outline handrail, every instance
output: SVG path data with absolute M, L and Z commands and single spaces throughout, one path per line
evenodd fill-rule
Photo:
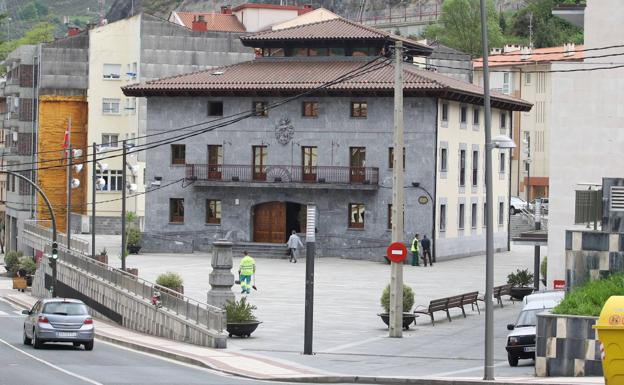
M 161 303 L 163 308 L 205 327 L 221 332 L 225 330 L 226 320 L 224 310 L 212 305 L 198 301 L 146 280 L 88 257 L 88 252 L 75 255 L 74 250 L 60 249 L 59 254 L 59 262 L 69 264 L 90 274 L 94 275 L 144 299 L 150 302 L 154 291 L 158 290 L 161 294 Z M 42 238 L 49 240 L 46 236 L 48 229 L 36 225 L 31 222 L 24 230 Z M 88 243 L 80 241 L 87 244 L 86 250 L 89 250 Z M 59 232 L 59 239 L 64 235 Z

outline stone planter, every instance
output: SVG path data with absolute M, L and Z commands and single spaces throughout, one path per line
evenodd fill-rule
M 104 264 L 108 264 L 108 257 L 105 253 L 104 255 L 97 255 L 93 258 L 96 260 Z
M 130 274 L 136 277 L 138 277 L 138 268 L 126 268 L 125 271 Z
M 245 337 L 249 337 L 256 329 L 261 322 L 262 321 L 245 321 L 241 322 L 227 322 L 226 329 L 230 337 L 235 336 Z
M 592 327 L 597 321 L 597 317 L 558 315 L 544 313 L 537 316 L 536 355 L 535 372 L 537 377 L 560 376 L 602 376 L 603 374 L 599 342 L 595 331 Z
M 416 315 L 412 313 L 403 312 L 403 329 L 408 330 L 410 325 L 415 321 Z M 389 313 L 380 313 L 382 314 L 378 314 L 384 323 L 388 326 L 389 326 Z
M 141 248 L 141 246 L 139 245 L 127 245 L 127 249 L 129 254 L 138 254 Z
M 532 287 L 512 287 L 510 293 L 511 297 L 520 301 L 526 296 L 531 294 L 532 292 L 533 294 L 534 288 Z

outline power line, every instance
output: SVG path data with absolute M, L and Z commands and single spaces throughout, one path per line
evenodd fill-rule
M 624 48 L 624 44 L 618 44 L 620 45 L 615 45 L 599 47 L 576 49 L 576 47 L 574 51 L 565 51 L 537 52 L 533 52 L 529 55 L 536 56 L 548 55 L 557 54 L 564 54 L 572 52 L 574 53 L 581 52 L 586 52 L 599 51 L 620 48 Z M 515 51 L 513 52 L 497 54 L 491 55 L 493 54 L 488 55 L 488 58 L 500 56 L 519 56 L 526 55 L 526 53 L 518 52 Z M 444 55 L 459 56 L 464 57 L 469 54 L 463 53 L 449 52 L 445 52 Z M 418 51 L 412 50 L 408 50 L 408 52 L 416 52 Z

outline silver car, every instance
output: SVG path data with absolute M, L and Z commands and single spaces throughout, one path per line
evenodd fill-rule
M 51 299 L 44 299 L 37 301 L 31 310 L 25 310 L 21 313 L 28 315 L 24 321 L 23 340 L 24 344 L 29 345 L 32 343 L 35 349 L 40 349 L 45 342 L 72 342 L 75 347 L 84 345 L 85 350 L 91 351 L 94 346 L 94 328 L 93 319 L 88 313 L 87 307 L 82 301 L 74 299 L 53 298 Z

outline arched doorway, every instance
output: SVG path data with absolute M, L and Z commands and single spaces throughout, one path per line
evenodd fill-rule
M 261 243 L 286 243 L 292 229 L 299 232 L 305 232 L 306 215 L 306 206 L 293 202 L 268 202 L 254 206 L 253 235 L 253 241 Z

